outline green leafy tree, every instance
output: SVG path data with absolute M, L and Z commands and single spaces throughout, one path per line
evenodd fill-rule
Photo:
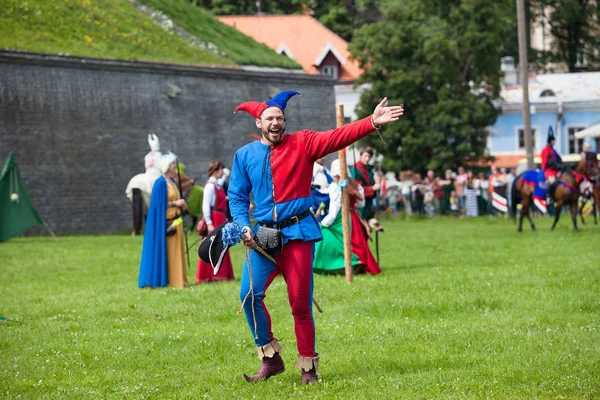
M 573 72 L 585 70 L 596 70 L 599 66 L 598 62 L 597 47 L 600 43 L 599 38 L 600 2 L 592 2 L 588 0 L 530 0 L 530 4 L 533 18 L 542 23 L 553 39 L 554 45 L 552 50 L 540 54 L 543 64 L 552 63 L 564 63 L 568 68 L 569 72 Z M 547 17 L 547 22 L 543 20 Z
M 327 8 L 327 10 L 317 19 L 325 26 L 347 41 L 351 40 L 354 27 L 354 17 L 349 13 L 347 9 L 339 5 L 335 5 Z
M 349 50 L 365 71 L 358 83 L 370 83 L 373 87 L 363 94 L 357 111 L 360 116 L 369 115 L 379 100 L 387 95 L 392 104 L 404 104 L 406 114 L 396 123 L 385 126 L 382 132 L 386 141 L 384 146 L 375 134 L 367 139 L 386 156 L 386 168 L 425 169 L 443 170 L 486 158 L 487 128 L 495 122 L 497 112 L 491 101 L 498 94 L 500 74 L 499 63 L 504 51 L 504 43 L 513 28 L 514 16 L 510 14 L 512 0 L 489 1 L 485 0 L 410 0 L 401 3 L 389 1 L 383 8 L 383 20 L 356 30 Z
M 353 31 L 357 28 L 365 24 L 380 21 L 382 17 L 379 7 L 381 0 L 316 0 L 309 2 L 310 10 L 314 17 L 331 30 L 347 41 L 352 40 Z

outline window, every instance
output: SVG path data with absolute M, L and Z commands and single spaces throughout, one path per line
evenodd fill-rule
M 546 89 L 541 92 L 540 97 L 555 97 L 555 93 L 550 89 Z
M 519 127 L 518 132 L 519 149 L 525 149 L 525 143 L 524 128 L 520 128 Z M 535 128 L 531 128 L 532 144 L 532 149 L 536 150 L 535 149 L 536 147 L 535 140 L 537 135 L 537 131 Z
M 568 143 L 569 153 L 572 154 L 579 153 L 582 149 L 584 139 L 579 139 L 575 138 L 575 133 L 585 129 L 584 127 L 571 127 L 573 128 L 568 128 Z
M 338 78 L 338 70 L 337 66 L 329 65 L 331 66 L 324 66 L 322 69 L 322 75 L 330 76 L 336 79 Z

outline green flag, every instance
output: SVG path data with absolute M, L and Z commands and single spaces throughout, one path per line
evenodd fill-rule
M 29 198 L 26 187 L 20 175 L 12 152 L 11 151 L 5 164 L 0 177 L 0 241 L 6 241 L 32 226 L 39 224 L 43 224 L 43 220 Z

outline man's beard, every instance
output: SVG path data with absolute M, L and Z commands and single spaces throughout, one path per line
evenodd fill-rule
M 280 143 L 283 139 L 285 131 L 285 127 L 279 131 L 279 132 L 278 136 L 276 140 L 273 140 L 268 136 L 273 133 L 269 132 L 271 131 L 262 131 L 262 137 L 266 140 L 272 144 L 276 144 Z

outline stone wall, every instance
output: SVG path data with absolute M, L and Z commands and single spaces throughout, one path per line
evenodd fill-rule
M 257 133 L 253 118 L 245 113 L 232 114 L 237 105 L 247 100 L 265 101 L 280 91 L 291 89 L 299 91 L 303 96 L 290 99 L 286 112 L 289 133 L 299 129 L 326 130 L 335 127 L 335 99 L 332 79 L 293 73 L 253 72 L 229 69 L 126 62 L 7 52 L 0 52 L 0 167 L 5 162 L 9 152 L 13 151 L 32 200 L 42 216 L 58 234 L 85 233 L 110 233 L 127 231 L 132 226 L 130 206 L 124 192 L 130 178 L 144 171 L 144 157 L 150 150 L 147 140 L 148 132 L 154 132 L 160 137 L 162 151 L 173 151 L 187 167 L 188 173 L 202 183 L 206 178 L 206 167 L 209 160 L 218 159 L 230 166 L 236 149 L 253 140 L 250 133 Z

